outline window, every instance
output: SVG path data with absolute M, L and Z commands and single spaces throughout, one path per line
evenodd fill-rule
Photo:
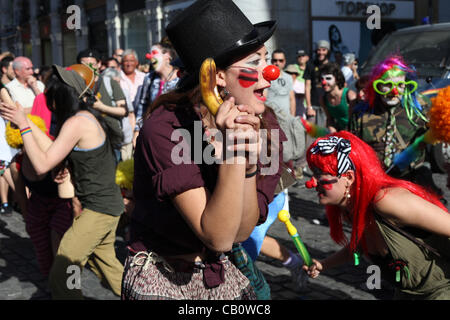
M 148 50 L 148 42 L 147 33 L 148 33 L 145 16 L 139 11 L 131 13 L 123 15 L 123 23 L 124 45 L 124 49 L 134 49 L 137 53 L 141 64 L 145 62 L 145 55 Z

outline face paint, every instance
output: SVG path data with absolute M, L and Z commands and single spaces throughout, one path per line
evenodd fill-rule
M 150 59 L 155 71 L 159 71 L 163 61 L 163 54 L 160 48 L 156 46 L 151 48 L 151 52 L 148 56 Z
M 328 190 L 328 191 L 333 189 L 333 184 L 339 181 L 336 179 L 330 179 L 332 180 L 326 179 L 321 179 L 323 180 L 319 180 L 318 183 L 324 190 Z
M 392 89 L 389 93 L 384 95 L 380 95 L 381 99 L 382 102 L 387 106 L 392 107 L 397 105 L 402 102 L 401 101 L 401 95 L 399 91 L 400 91 L 397 87 L 397 83 L 401 83 L 405 81 L 405 76 L 403 75 L 393 77 L 389 76 L 383 79 L 384 83 L 388 85 L 392 83 L 392 88 L 388 88 L 390 87 L 384 88 L 384 86 L 382 82 L 378 87 L 382 89 L 381 90 L 385 91 L 386 90 Z
M 242 87 L 247 88 L 253 85 L 258 82 L 259 78 L 258 75 L 258 71 L 253 69 L 247 68 L 242 68 L 239 73 L 238 80 L 239 78 L 239 83 Z
M 334 85 L 336 81 L 335 82 L 335 78 L 332 74 L 328 74 L 326 75 L 322 75 L 321 77 L 322 81 L 322 85 L 329 84 L 327 85 L 332 86 Z

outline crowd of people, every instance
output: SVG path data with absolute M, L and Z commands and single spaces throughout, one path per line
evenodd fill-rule
M 414 68 L 395 54 L 375 66 L 370 75 L 359 76 L 356 54 L 346 53 L 339 62 L 330 60 L 330 43 L 325 40 L 317 41 L 312 57 L 303 49 L 297 50 L 295 63 L 288 64 L 286 51 L 278 48 L 269 53 L 264 44 L 276 31 L 277 21 L 267 21 L 253 25 L 232 1 L 198 0 L 171 20 L 166 29 L 167 37 L 152 45 L 144 61 L 133 49 L 117 49 L 112 56 L 105 59 L 92 47 L 78 53 L 76 63 L 69 66 L 52 65 L 35 70 L 29 58 L 6 53 L 1 55 L 0 188 L 2 215 L 11 215 L 13 207 L 22 214 L 42 275 L 47 276 L 53 299 L 83 299 L 81 289 L 67 288 L 69 266 L 89 267 L 117 295 L 126 300 L 175 299 L 270 299 L 270 288 L 254 262 L 260 254 L 279 260 L 291 273 L 298 290 L 306 288 L 309 277 L 316 278 L 322 271 L 350 262 L 357 262 L 360 256 L 381 266 L 384 276 L 397 287 L 397 298 L 426 299 L 450 299 L 450 221 L 441 190 L 435 185 L 424 153 L 405 168 L 393 167 L 395 156 L 426 131 L 428 105 L 420 105 L 417 95 Z M 267 234 L 279 211 L 289 209 L 288 188 L 302 180 L 305 174 L 312 178 L 305 185 L 317 191 L 320 204 L 326 207 L 326 216 L 315 218 L 314 223 L 329 225 L 331 238 L 344 247 L 341 251 L 308 266 L 301 255 L 292 251 Z M 213 57 L 217 68 L 213 78 L 217 91 L 218 111 L 211 107 L 204 97 L 205 86 L 200 70 L 204 60 Z M 117 259 L 114 245 L 119 224 L 125 225 L 128 254 L 124 265 Z M 119 186 L 116 181 L 118 165 L 132 162 L 131 187 Z M 323 128 L 328 134 L 319 137 L 307 135 L 302 120 Z M 202 155 L 211 154 L 215 161 L 194 161 L 196 144 L 192 139 L 201 139 Z M 351 238 L 347 240 L 341 228 L 346 223 L 352 227 Z M 174 161 L 174 152 L 181 146 L 182 163 Z M 269 163 L 260 156 L 264 148 L 269 149 Z M 275 165 L 276 171 L 266 175 L 266 169 Z M 262 129 L 278 134 L 263 136 Z

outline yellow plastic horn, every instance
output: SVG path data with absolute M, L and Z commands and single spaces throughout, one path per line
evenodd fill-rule
M 312 261 L 310 256 L 298 233 L 296 228 L 290 221 L 290 216 L 289 212 L 285 210 L 281 210 L 278 214 L 278 218 L 281 222 L 285 223 L 286 228 L 294 243 L 297 249 L 297 250 L 303 259 L 304 262 L 308 267 L 312 265 Z

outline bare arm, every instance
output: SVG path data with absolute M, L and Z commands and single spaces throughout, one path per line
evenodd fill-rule
M 13 101 L 6 88 L 1 88 L 0 95 L 2 103 L 3 102 L 13 106 L 15 105 Z
M 321 261 L 312 258 L 313 264 L 309 267 L 305 265 L 302 268 L 307 272 L 310 277 L 314 278 L 318 277 L 321 272 L 330 269 L 341 266 L 342 265 L 348 263 L 352 261 L 352 256 L 350 253 L 348 246 L 347 246 Z
M 219 174 L 215 190 L 211 195 L 203 188 L 192 189 L 178 195 L 173 199 L 173 203 L 202 242 L 211 249 L 218 252 L 229 251 L 237 236 L 241 223 L 244 205 L 244 185 L 245 165 L 234 165 L 222 164 L 219 169 Z
M 72 117 L 67 120 L 62 127 L 57 139 L 50 146 L 47 151 L 43 151 L 32 133 L 25 133 L 22 137 L 24 144 L 24 148 L 37 174 L 40 175 L 45 174 L 59 164 L 72 150 L 86 130 L 85 128 L 81 126 L 82 117 Z M 2 117 L 17 125 L 17 126 L 21 131 L 28 127 L 33 127 L 29 123 L 28 119 L 22 109 L 2 103 L 0 109 Z M 39 134 L 37 131 L 35 134 Z
M 36 96 L 42 93 L 43 92 L 39 89 L 37 79 L 33 76 L 29 76 L 27 79 L 27 83 L 32 90 L 35 96 Z
M 305 96 L 306 104 L 307 108 L 311 107 L 311 80 L 305 80 Z
M 332 119 L 330 115 L 326 106 L 325 107 L 324 97 L 322 96 L 319 101 L 320 103 L 321 108 L 323 109 L 326 115 L 326 125 L 329 129 L 332 128 L 335 130 L 335 128 L 331 126 L 332 122 Z
M 347 95 L 347 97 L 348 103 L 350 107 L 349 109 L 354 106 L 355 102 L 356 102 L 357 96 L 356 92 L 355 92 L 352 90 L 348 90 Z
M 36 171 L 36 173 L 40 175 L 46 173 L 61 163 L 76 145 L 80 139 L 83 131 L 80 124 L 81 119 L 78 117 L 74 117 L 67 120 L 64 124 L 57 138 L 46 151 L 42 151 L 36 140 L 32 134 L 27 134 L 23 136 L 24 146 L 32 164 Z
M 256 169 L 256 165 L 247 166 L 245 155 L 234 155 L 227 152 L 223 162 L 219 167 L 216 185 L 212 194 L 203 188 L 192 189 L 175 196 L 172 201 L 181 214 L 201 241 L 208 247 L 217 252 L 230 251 L 233 243 L 247 239 L 256 224 L 259 214 L 256 192 L 256 177 L 245 178 L 246 170 L 251 173 Z M 217 127 L 223 132 L 227 129 L 234 129 L 236 125 L 235 121 L 240 112 L 234 105 L 234 99 L 230 98 L 220 107 L 215 119 Z M 226 137 L 234 142 L 234 150 L 244 150 L 243 147 L 250 147 L 250 144 L 245 143 L 244 135 L 251 139 L 251 131 L 233 133 L 234 137 L 229 138 L 229 132 Z M 226 144 L 227 148 L 233 145 Z
M 236 237 L 235 242 L 241 242 L 247 240 L 257 223 L 259 218 L 259 212 L 260 210 L 258 204 L 256 181 L 257 175 L 253 177 L 245 179 L 244 188 L 244 205 L 240 227 L 238 233 Z M 249 172 L 253 172 L 256 168 L 247 170 Z
M 132 129 L 133 129 L 133 133 L 134 133 L 134 129 L 136 124 L 136 118 L 134 112 L 130 112 L 128 116 L 129 121 Z
M 394 223 L 400 226 L 405 225 L 420 228 L 445 237 L 450 237 L 450 214 L 444 210 L 437 206 L 412 193 L 405 189 L 399 188 L 391 188 L 380 191 L 376 198 L 375 209 L 380 215 L 390 220 Z
M 28 123 L 28 124 L 32 130 L 32 134 L 36 142 L 42 151 L 47 151 L 50 147 L 53 142 L 42 130 L 38 127 L 28 118 L 27 117 Z
M 290 93 L 290 111 L 292 116 L 295 116 L 296 114 L 296 105 L 295 94 L 293 90 L 291 90 Z
M 306 112 L 307 116 L 309 116 L 314 117 L 316 114 L 315 110 L 312 108 L 311 99 L 311 80 L 307 80 L 309 79 L 305 80 L 305 92 L 306 108 Z
M 346 246 L 332 255 L 326 258 L 321 262 L 324 270 L 335 268 L 352 261 L 352 255 L 351 255 L 348 247 Z
M 93 107 L 97 110 L 108 115 L 115 117 L 123 117 L 125 116 L 127 112 L 126 107 L 126 102 L 125 100 L 121 100 L 117 101 L 117 106 L 115 107 L 106 105 L 97 98 L 97 100 L 94 104 Z

